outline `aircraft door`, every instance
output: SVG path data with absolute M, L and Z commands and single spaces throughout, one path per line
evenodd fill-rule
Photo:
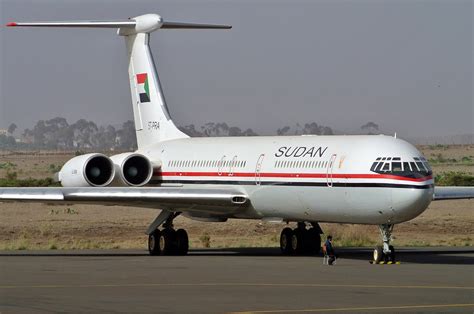
M 261 154 L 258 159 L 255 170 L 255 181 L 256 185 L 260 185 L 261 183 L 261 173 L 262 165 L 265 155 L 266 154 Z
M 229 176 L 233 176 L 234 175 L 234 171 L 236 166 L 237 158 L 239 158 L 235 154 L 230 164 L 229 172 Z
M 328 187 L 332 187 L 333 185 L 333 170 L 335 162 L 336 162 L 337 154 L 333 154 L 330 159 L 326 170 L 327 171 L 326 175 L 327 181 L 327 185 Z
M 218 175 L 221 176 L 224 170 L 225 165 L 225 161 L 226 155 L 222 155 L 224 156 L 219 160 L 218 165 Z

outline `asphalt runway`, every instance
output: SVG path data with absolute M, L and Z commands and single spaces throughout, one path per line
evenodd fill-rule
M 398 249 L 399 265 L 371 265 L 368 261 L 370 254 L 369 250 L 359 249 L 340 249 L 341 257 L 335 266 L 322 265 L 322 257 L 280 257 L 278 249 L 250 249 L 192 250 L 188 256 L 149 256 L 143 251 L 116 250 L 104 251 L 56 251 L 32 252 L 26 251 L 0 252 L 0 313 L 68 312 L 121 312 L 125 313 L 148 312 L 198 312 L 202 313 L 245 312 L 267 313 L 300 312 L 361 313 L 398 313 L 402 312 L 431 313 L 474 313 L 474 247 L 457 249 L 418 248 L 414 249 Z

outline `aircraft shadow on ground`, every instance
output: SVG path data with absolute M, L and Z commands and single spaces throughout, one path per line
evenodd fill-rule
M 397 253 L 397 260 L 403 263 L 430 264 L 441 264 L 464 265 L 474 265 L 474 249 L 470 248 L 464 249 L 454 249 L 450 250 L 449 248 L 438 250 L 435 249 L 431 250 L 425 248 L 418 250 L 415 249 L 401 250 Z M 297 258 L 306 257 L 322 258 L 322 255 L 282 256 L 278 248 L 228 248 L 224 249 L 220 249 L 191 252 L 193 256 L 250 256 L 280 256 L 283 258 Z M 346 259 L 351 260 L 363 260 L 370 262 L 372 255 L 372 250 L 365 248 L 339 248 L 338 255 L 341 260 Z M 469 254 L 472 256 L 467 256 Z
M 462 249 L 457 248 L 435 249 L 431 250 L 426 248 L 420 249 L 400 249 L 397 253 L 397 260 L 403 263 L 428 264 L 474 265 L 474 249 L 470 248 Z M 100 251 L 50 251 L 0 252 L 0 256 L 6 256 L 45 257 L 52 257 L 56 256 L 67 257 L 124 257 L 149 256 L 147 251 L 123 250 L 102 250 Z M 316 259 L 322 258 L 322 255 L 307 256 L 281 256 L 281 254 L 279 248 L 224 248 L 222 249 L 191 249 L 189 256 L 197 257 L 204 256 L 218 256 L 247 257 L 251 256 L 258 257 L 273 257 L 280 256 L 283 258 L 305 258 L 312 257 Z M 372 250 L 365 248 L 340 248 L 338 251 L 339 258 L 342 263 L 344 259 L 351 260 L 363 260 L 369 262 L 372 254 Z M 149 258 L 160 258 L 159 256 L 153 257 Z M 186 256 L 181 257 L 186 259 Z

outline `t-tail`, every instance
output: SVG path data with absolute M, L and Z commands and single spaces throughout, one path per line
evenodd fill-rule
M 63 27 L 86 28 L 118 28 L 117 34 L 125 38 L 127 50 L 128 68 L 134 117 L 138 147 L 142 148 L 156 142 L 189 137 L 179 130 L 171 119 L 149 45 L 150 33 L 162 29 L 230 29 L 232 26 L 224 25 L 202 24 L 171 22 L 166 22 L 157 14 L 147 14 L 121 21 L 75 21 L 45 22 L 7 23 L 9 27 L 25 26 L 30 27 Z

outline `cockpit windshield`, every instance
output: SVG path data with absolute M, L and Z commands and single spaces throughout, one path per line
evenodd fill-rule
M 412 178 L 419 178 L 428 176 L 432 175 L 432 170 L 427 161 L 424 157 L 416 157 L 404 159 L 403 160 L 399 157 L 378 157 L 372 165 L 370 170 L 377 173 L 382 174 L 392 174 L 394 175 Z

